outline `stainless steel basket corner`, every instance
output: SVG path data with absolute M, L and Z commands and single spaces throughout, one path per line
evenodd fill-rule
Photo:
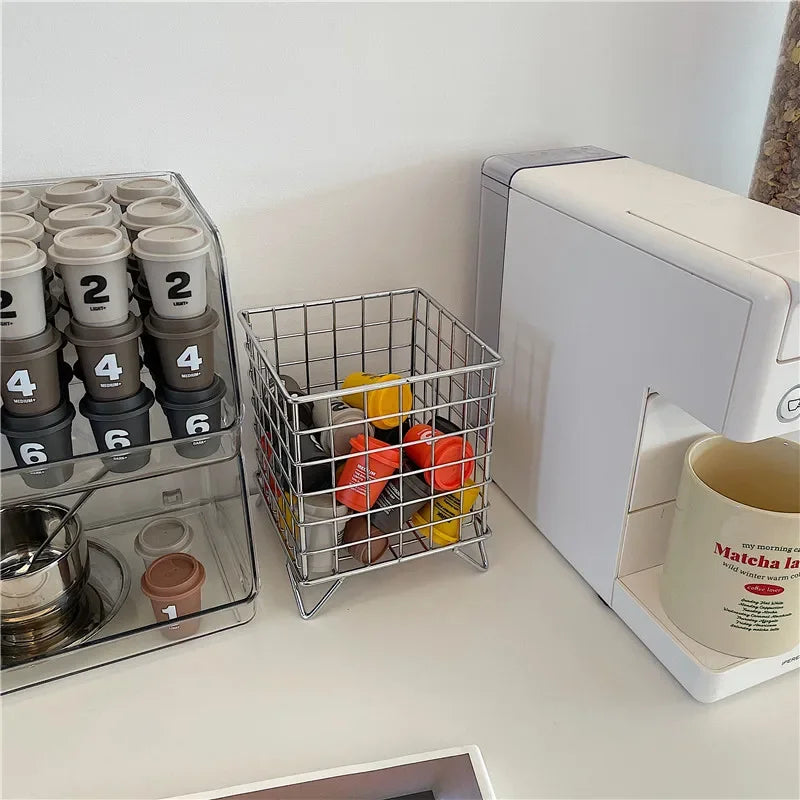
M 240 310 L 237 315 L 244 330 L 252 393 L 253 425 L 257 441 L 258 485 L 286 556 L 286 569 L 301 618 L 314 616 L 348 577 L 450 550 L 483 571 L 489 566 L 484 542 L 492 533 L 487 521 L 497 368 L 502 364 L 501 356 L 423 289 L 409 288 L 389 291 Z M 408 417 L 418 422 L 446 416 L 469 445 L 462 445 L 462 482 L 472 461 L 474 504 L 464 512 L 462 490 L 430 492 L 420 509 L 424 522 L 411 520 L 389 535 L 372 524 L 376 510 L 346 512 L 347 521 L 363 516 L 368 537 L 355 543 L 366 547 L 366 563 L 358 562 L 342 541 L 335 486 L 336 469 L 350 456 L 329 454 L 326 459 L 303 460 L 300 436 L 313 436 L 330 441 L 339 426 L 330 423 L 331 401 L 362 394 L 365 409 L 368 391 L 363 388 L 341 389 L 342 378 L 351 371 L 393 373 L 401 377 L 371 384 L 368 390 L 409 387 L 415 404 Z M 434 503 L 450 494 L 459 505 L 447 520 L 457 524 L 457 539 L 435 533 Z M 332 478 L 325 488 L 308 491 L 303 484 L 303 471 L 311 464 L 328 464 Z M 424 476 L 424 469 L 411 469 L 405 463 L 397 476 L 400 502 L 382 508 L 401 515 L 412 503 L 403 496 L 412 475 Z M 327 405 L 327 424 L 300 425 L 301 407 L 311 403 Z M 310 504 L 330 494 L 333 517 L 318 520 L 309 515 Z M 306 394 L 293 398 L 280 376 L 289 374 Z M 394 416 L 391 412 L 383 417 L 366 416 L 364 432 L 372 425 Z M 373 549 L 386 540 L 386 549 L 380 557 L 372 558 Z M 309 605 L 305 594 L 316 588 L 316 600 Z M 369 495 L 371 480 L 361 483 Z M 405 454 L 406 444 L 392 444 Z M 465 550 L 472 546 L 478 550 L 474 556 Z M 321 545 L 313 540 L 328 537 Z

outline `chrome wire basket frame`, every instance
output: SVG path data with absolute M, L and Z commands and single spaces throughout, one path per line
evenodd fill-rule
M 308 618 L 315 614 L 349 576 L 450 550 L 481 569 L 488 567 L 484 540 L 492 534 L 488 523 L 490 471 L 497 371 L 502 358 L 451 313 L 420 288 L 412 288 L 356 296 L 244 310 L 238 314 L 245 331 L 252 389 L 253 426 L 257 437 L 258 484 L 287 557 L 287 571 L 301 617 Z M 407 456 L 401 433 L 416 424 L 433 425 L 435 431 L 429 440 L 434 460 L 437 444 L 458 437 L 462 444 L 461 458 L 448 458 L 448 465 L 461 467 L 460 488 L 444 491 L 430 487 L 431 470 L 418 467 Z M 355 512 L 337 502 L 337 473 L 353 454 L 321 451 L 320 443 L 333 443 L 335 434 L 344 428 L 355 435 L 375 433 L 363 455 L 366 475 L 356 486 L 382 505 Z M 399 451 L 401 468 L 393 476 L 395 502 L 381 493 L 385 478 L 370 478 L 370 460 L 388 449 Z M 375 390 L 397 391 L 397 405 L 381 414 L 368 409 L 368 395 Z M 331 420 L 336 403 L 365 408 L 363 420 L 338 424 Z M 353 371 L 381 376 L 368 385 L 342 389 L 342 381 Z M 360 517 L 362 534 L 356 541 L 342 541 L 343 526 Z M 394 531 L 375 524 L 378 513 L 398 515 Z M 308 586 L 326 590 L 311 608 L 303 597 Z M 413 404 L 409 414 L 397 413 L 409 391 Z M 313 511 L 321 505 L 331 510 L 323 519 Z M 440 507 L 443 502 L 449 508 L 443 528 Z M 300 386 L 300 391 L 287 389 L 286 377 Z M 352 552 L 354 544 L 362 551 L 358 559 Z M 477 553 L 464 552 L 473 544 Z

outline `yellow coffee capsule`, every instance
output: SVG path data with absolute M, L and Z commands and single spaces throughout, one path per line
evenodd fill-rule
M 362 393 L 355 393 L 341 397 L 350 406 L 363 409 L 372 424 L 377 428 L 386 430 L 397 427 L 404 422 L 413 406 L 413 397 L 410 385 L 406 383 L 400 386 L 382 388 Z M 342 389 L 350 389 L 362 386 L 367 386 L 393 380 L 402 380 L 402 376 L 393 373 L 377 374 L 357 372 L 347 376 L 342 384 Z M 363 406 L 366 395 L 366 408 Z M 383 419 L 373 419 L 377 417 L 386 417 Z M 396 417 L 386 415 L 398 414 Z
M 480 493 L 481 485 L 476 486 L 473 481 L 467 481 L 463 490 L 438 496 L 433 503 L 433 526 L 427 526 L 419 529 L 419 535 L 423 537 L 431 536 L 434 546 L 447 546 L 460 540 L 460 515 L 470 512 Z M 418 526 L 431 522 L 431 504 L 427 503 L 411 517 L 411 525 Z
M 298 527 L 294 520 L 291 496 L 286 491 L 279 491 L 275 495 L 279 511 L 287 531 L 291 532 L 292 538 L 296 540 L 298 533 Z M 280 537 L 292 548 L 294 543 L 288 543 L 284 530 L 279 529 Z

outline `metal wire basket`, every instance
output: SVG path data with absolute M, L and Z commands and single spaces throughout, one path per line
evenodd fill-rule
M 414 288 L 349 297 L 239 311 L 245 332 L 252 387 L 253 422 L 258 443 L 259 485 L 287 556 L 287 570 L 301 617 L 308 618 L 315 614 L 349 576 L 450 550 L 482 570 L 488 567 L 484 540 L 492 534 L 487 520 L 497 372 L 501 357 L 431 296 Z M 308 586 L 326 590 L 311 608 L 303 597 Z M 464 551 L 475 544 L 476 555 Z

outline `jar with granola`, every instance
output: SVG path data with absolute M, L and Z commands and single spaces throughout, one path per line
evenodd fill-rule
M 750 198 L 800 215 L 800 3 L 796 0 L 790 4 L 779 52 L 778 63 L 767 110 L 767 114 L 750 190 Z

